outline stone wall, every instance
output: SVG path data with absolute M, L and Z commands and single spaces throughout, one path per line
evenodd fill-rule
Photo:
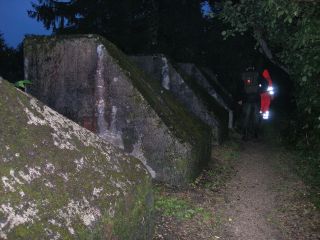
M 120 239 L 143 239 L 147 240 L 152 238 L 153 202 L 151 179 L 146 168 L 139 160 L 129 156 L 119 149 L 106 142 L 91 132 L 83 128 L 27 95 L 0 78 L 0 226 L 0 239 Z
M 128 60 L 126 56 L 112 44 L 99 36 L 91 35 L 83 35 L 79 36 L 39 37 L 29 37 L 24 41 L 25 67 L 26 76 L 33 83 L 27 91 L 54 109 L 76 122 L 96 133 L 101 137 L 141 160 L 155 179 L 175 185 L 183 185 L 195 178 L 210 156 L 210 144 L 211 137 L 207 127 L 183 108 L 167 91 L 163 92 L 157 82 L 153 82 L 146 78 L 144 74 Z
M 162 84 L 163 89 L 172 92 L 175 96 L 189 111 L 197 116 L 205 123 L 210 126 L 213 137 L 213 144 L 218 144 L 228 135 L 228 112 L 214 99 L 209 96 L 206 90 L 199 85 L 196 80 L 182 71 L 178 65 L 169 60 L 166 56 L 159 54 L 160 55 L 146 56 L 132 56 L 129 58 L 133 61 L 151 77 L 155 79 Z
M 230 105 L 224 100 L 223 96 L 222 89 L 219 91 L 220 86 L 218 87 L 214 85 L 217 85 L 216 81 L 212 83 L 211 82 L 213 81 L 209 81 L 202 71 L 194 64 L 190 63 L 179 63 L 178 65 L 180 69 L 186 73 L 189 76 L 196 80 L 198 84 L 206 90 L 209 95 L 213 97 L 217 103 L 219 103 L 228 113 L 229 114 L 228 119 L 228 127 L 231 129 L 233 126 L 233 110 L 232 110 Z

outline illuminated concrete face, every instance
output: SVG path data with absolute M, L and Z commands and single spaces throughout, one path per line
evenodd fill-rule
M 48 105 L 69 118 L 97 134 L 102 138 L 141 160 L 155 179 L 175 185 L 182 185 L 187 183 L 195 177 L 210 156 L 210 132 L 206 126 L 195 120 L 173 99 L 169 100 L 166 94 L 159 91 L 143 75 L 115 46 L 98 36 L 89 35 L 73 36 L 45 38 L 30 38 L 25 41 L 26 72 L 29 78 L 33 83 L 28 90 L 32 94 Z M 164 77 L 163 88 L 169 88 L 170 84 L 169 79 Z M 163 67 L 160 72 L 165 76 L 168 68 Z
M 168 90 L 183 104 L 188 111 L 196 116 L 209 126 L 210 126 L 213 137 L 213 144 L 215 145 L 220 144 L 227 134 L 228 129 L 228 116 L 229 112 L 225 109 L 223 105 L 210 95 L 208 92 L 199 81 L 198 76 L 193 76 L 190 72 L 193 70 L 189 68 L 189 65 L 183 64 L 175 64 L 169 60 L 165 55 L 154 55 L 152 56 L 130 56 L 130 59 L 133 61 L 151 77 L 157 80 L 163 87 L 163 91 Z M 218 98 L 217 93 L 211 91 L 212 94 Z M 203 99 L 203 95 L 207 95 L 207 99 Z M 165 71 L 162 69 L 168 69 Z

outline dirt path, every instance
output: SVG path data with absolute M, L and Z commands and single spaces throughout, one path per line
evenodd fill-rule
M 275 172 L 272 165 L 272 156 L 258 144 L 246 144 L 246 150 L 242 152 L 235 167 L 236 174 L 227 185 L 225 193 L 225 201 L 220 204 L 224 212 L 224 215 L 228 215 L 228 222 L 225 227 L 223 234 L 223 238 L 226 239 L 281 239 L 281 232 L 268 221 L 268 217 L 275 208 L 276 204 L 277 193 L 271 189 L 276 182 L 281 181 L 279 176 Z
M 159 215 L 155 239 L 215 239 L 238 240 L 287 240 L 292 239 L 303 240 L 307 239 L 313 240 L 320 239 L 320 214 L 308 200 L 306 187 L 289 166 L 292 162 L 289 154 L 277 148 L 271 148 L 261 142 L 250 142 L 231 146 L 224 146 L 216 150 L 213 155 L 213 161 L 210 168 L 191 186 L 185 190 L 172 189 L 161 187 L 157 198 L 156 205 L 159 210 Z M 183 211 L 193 213 L 192 216 L 183 217 Z M 179 209 L 184 203 L 187 205 Z M 178 200 L 172 202 L 170 199 Z M 171 212 L 171 208 L 176 209 Z

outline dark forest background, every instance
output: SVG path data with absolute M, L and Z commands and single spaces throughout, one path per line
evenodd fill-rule
M 277 95 L 273 103 L 274 117 L 274 124 L 280 134 L 279 139 L 288 146 L 302 154 L 301 166 L 310 166 L 303 169 L 305 176 L 309 176 L 314 185 L 320 185 L 320 162 L 319 158 L 320 140 L 320 4 L 316 1 L 267 0 L 263 1 L 245 0 L 222 1 L 212 0 L 207 1 L 195 0 L 74 0 L 67 1 L 49 0 L 39 0 L 33 2 L 33 7 L 28 13 L 30 17 L 42 22 L 47 29 L 52 29 L 53 34 L 93 33 L 102 35 L 115 44 L 127 54 L 143 54 L 164 53 L 174 60 L 181 62 L 191 62 L 208 67 L 216 73 L 220 82 L 235 96 L 241 73 L 247 66 L 253 64 L 260 69 L 268 67 L 277 89 Z M 23 79 L 23 55 L 21 45 L 16 49 L 8 48 L 0 34 L 0 75 L 12 82 Z

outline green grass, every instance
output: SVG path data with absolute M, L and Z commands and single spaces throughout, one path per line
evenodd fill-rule
M 155 206 L 155 210 L 160 214 L 164 216 L 177 218 L 179 220 L 188 220 L 193 218 L 198 215 L 203 219 L 201 220 L 207 221 L 212 218 L 211 212 L 205 210 L 204 208 L 196 206 L 196 204 L 189 200 L 180 196 L 174 196 L 166 191 L 170 190 L 168 188 L 162 185 L 157 185 L 154 189 L 155 200 L 154 202 Z
M 203 208 L 194 206 L 189 202 L 185 200 L 177 198 L 178 197 L 164 196 L 158 196 L 156 199 L 155 204 L 155 208 L 165 216 L 171 217 L 175 217 L 181 220 L 190 219 L 194 217 L 194 216 L 198 214 L 202 214 L 205 219 L 210 218 Z

